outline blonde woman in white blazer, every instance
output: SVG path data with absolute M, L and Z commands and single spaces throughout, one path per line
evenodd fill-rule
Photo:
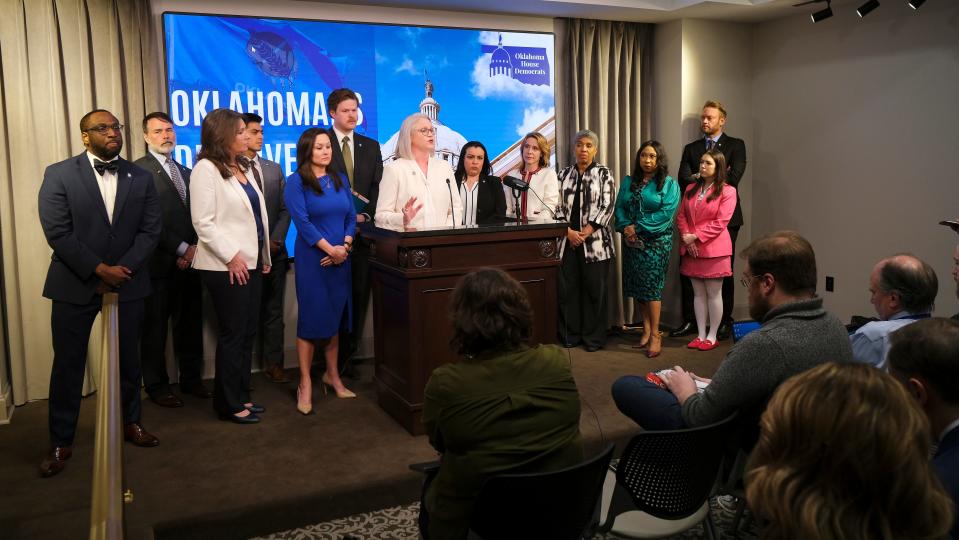
M 555 171 L 549 166 L 550 146 L 546 138 L 538 132 L 530 132 L 523 139 L 521 150 L 523 162 L 519 167 L 508 173 L 508 175 L 518 178 L 529 184 L 530 189 L 522 193 L 520 200 L 522 218 L 531 221 L 553 219 L 559 200 L 559 182 Z M 511 188 L 504 186 L 507 204 L 507 216 L 512 217 L 516 215 L 515 206 L 515 198 Z
M 267 212 L 262 192 L 242 155 L 247 149 L 248 138 L 241 114 L 222 108 L 209 112 L 201 127 L 201 150 L 190 181 L 190 206 L 192 221 L 198 236 L 198 242 L 193 264 L 211 295 L 218 319 L 218 335 L 213 406 L 221 419 L 243 424 L 257 423 L 264 408 L 252 402 L 249 395 L 252 349 L 257 323 L 261 293 L 261 275 L 270 272 L 269 230 Z
M 448 163 L 433 156 L 435 148 L 435 130 L 429 117 L 421 112 L 406 117 L 401 126 L 396 145 L 397 159 L 384 167 L 376 207 L 375 222 L 381 227 L 396 229 L 419 229 L 454 225 L 461 222 L 463 210 L 453 171 Z

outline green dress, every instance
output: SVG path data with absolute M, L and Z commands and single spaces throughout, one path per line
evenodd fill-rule
M 630 246 L 623 237 L 623 286 L 625 296 L 641 301 L 660 301 L 672 245 L 673 220 L 680 198 L 678 183 L 671 177 L 667 176 L 661 191 L 657 190 L 656 181 L 652 180 L 645 184 L 634 181 L 628 176 L 622 181 L 615 208 L 616 230 L 621 233 L 628 225 L 633 225 L 641 242 L 638 246 Z
M 442 453 L 440 470 L 426 492 L 426 505 L 429 515 L 430 540 L 466 538 L 473 502 L 484 480 L 491 475 L 556 470 L 581 463 L 583 456 L 579 426 L 581 401 L 564 351 L 553 345 L 541 345 L 531 348 L 524 345 L 514 350 L 489 351 L 471 359 L 443 365 L 434 370 L 426 387 L 422 416 L 431 445 Z

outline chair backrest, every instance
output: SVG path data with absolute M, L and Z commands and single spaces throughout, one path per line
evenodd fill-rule
M 632 438 L 623 453 L 617 466 L 616 477 L 617 486 L 629 493 L 635 508 L 662 519 L 678 519 L 692 514 L 697 511 L 708 498 L 714 485 L 724 454 L 724 441 L 726 429 L 736 415 L 734 414 L 720 422 L 696 428 L 667 431 L 644 431 Z
M 500 475 L 492 477 L 485 482 L 476 500 L 471 521 L 470 531 L 482 538 L 499 540 L 539 538 L 579 540 L 587 528 L 592 524 L 608 466 L 613 455 L 614 445 L 610 443 L 600 454 L 578 465 L 555 471 L 541 473 Z

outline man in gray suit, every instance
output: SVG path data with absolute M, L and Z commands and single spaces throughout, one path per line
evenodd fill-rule
M 285 184 L 285 177 L 279 164 L 259 156 L 263 143 L 262 117 L 252 113 L 244 113 L 243 116 L 249 138 L 249 145 L 246 154 L 252 165 L 253 174 L 263 193 L 268 214 L 271 257 L 273 263 L 271 273 L 263 275 L 263 283 L 259 331 L 261 342 L 260 356 L 263 361 L 263 369 L 270 380 L 279 383 L 290 382 L 283 370 L 283 353 L 284 335 L 283 306 L 288 256 L 285 243 L 290 221 L 283 199 Z
M 143 117 L 142 128 L 149 152 L 134 163 L 152 174 L 159 201 L 163 224 L 159 242 L 150 259 L 149 266 L 153 292 L 146 300 L 142 336 L 140 341 L 143 382 L 151 401 L 163 407 L 182 407 L 184 402 L 171 391 L 167 370 L 166 347 L 168 324 L 172 319 L 174 355 L 178 363 L 180 392 L 204 399 L 212 398 L 212 392 L 201 383 L 203 361 L 201 300 L 202 292 L 199 275 L 191 267 L 197 241 L 190 213 L 189 184 L 191 171 L 174 160 L 173 151 L 177 142 L 172 119 L 165 112 L 153 112 Z

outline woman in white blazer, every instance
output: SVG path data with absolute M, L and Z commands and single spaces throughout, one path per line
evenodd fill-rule
M 257 423 L 265 409 L 250 400 L 249 391 L 252 352 L 261 295 L 261 274 L 269 273 L 271 263 L 269 246 L 267 210 L 260 186 L 247 173 L 250 168 L 243 155 L 247 148 L 248 138 L 242 116 L 234 111 L 222 108 L 209 112 L 201 126 L 201 148 L 190 181 L 190 210 L 198 241 L 193 267 L 200 271 L 202 281 L 210 292 L 218 318 L 215 382 L 213 406 L 221 419 L 243 424 Z
M 376 208 L 375 223 L 381 227 L 395 229 L 418 229 L 451 226 L 462 221 L 462 205 L 452 169 L 446 161 L 434 157 L 436 132 L 431 120 L 426 114 L 416 113 L 406 118 L 401 125 L 396 145 L 397 159 L 384 167 Z
M 555 171 L 549 166 L 550 152 L 550 146 L 546 138 L 538 132 L 531 132 L 524 137 L 521 148 L 522 164 L 507 175 L 518 178 L 529 184 L 529 189 L 521 194 L 520 201 L 522 219 L 531 221 L 553 219 L 559 200 L 559 182 Z M 507 204 L 507 216 L 512 217 L 516 216 L 515 203 L 516 199 L 511 188 L 504 186 Z

